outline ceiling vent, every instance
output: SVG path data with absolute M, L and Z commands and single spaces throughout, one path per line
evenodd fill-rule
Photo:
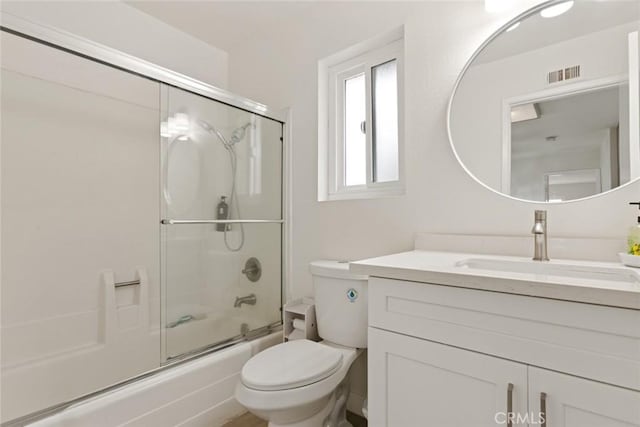
M 548 83 L 554 83 L 559 82 L 564 80 L 564 73 L 562 69 L 554 71 L 548 73 Z
M 566 80 L 574 79 L 580 77 L 580 65 L 570 67 L 566 68 L 549 72 L 547 79 L 549 84 L 560 82 Z
M 570 67 L 564 69 L 564 79 L 567 80 L 576 78 L 580 77 L 580 65 Z

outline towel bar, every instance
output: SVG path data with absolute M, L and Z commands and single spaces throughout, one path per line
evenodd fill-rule
M 136 279 L 138 280 L 123 282 L 118 282 L 114 284 L 115 289 L 116 288 L 129 286 L 140 285 L 140 279 Z

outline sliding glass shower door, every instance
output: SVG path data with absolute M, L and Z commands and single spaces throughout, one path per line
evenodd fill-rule
M 161 158 L 162 271 L 161 278 L 163 308 L 162 313 L 162 359 L 166 361 L 214 345 L 224 343 L 280 321 L 282 267 L 282 123 L 173 87 L 162 86 Z
M 18 35 L 5 27 L 0 32 L 0 91 L 1 223 L 0 388 L 0 423 L 30 424 L 31 420 L 170 367 L 170 362 L 187 354 L 197 357 L 208 349 L 266 333 L 281 322 L 282 256 L 282 122 L 258 115 L 264 111 L 261 105 L 123 55 L 55 32 L 55 39 L 79 47 L 79 53 Z M 175 88 L 163 82 L 172 82 L 207 96 Z M 210 99 L 217 96 L 241 108 Z M 93 61 L 87 52 L 98 55 Z

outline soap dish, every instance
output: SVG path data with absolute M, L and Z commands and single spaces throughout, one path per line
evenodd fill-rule
M 618 254 L 620 259 L 623 264 L 627 266 L 640 268 L 640 256 L 627 254 L 628 253 L 622 253 L 622 252 Z

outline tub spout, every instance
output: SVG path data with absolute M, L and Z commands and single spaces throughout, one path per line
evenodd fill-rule
M 234 305 L 236 308 L 240 307 L 244 304 L 253 305 L 255 305 L 257 301 L 257 298 L 255 294 L 250 294 L 250 295 L 242 297 L 236 297 L 236 299 Z

